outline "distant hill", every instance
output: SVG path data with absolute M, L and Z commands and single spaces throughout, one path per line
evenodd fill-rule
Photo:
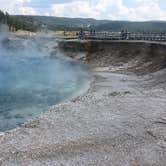
M 32 17 L 36 22 L 40 22 L 41 24 L 45 24 L 47 25 L 49 29 L 56 30 L 60 29 L 61 30 L 76 30 L 82 27 L 88 27 L 89 25 L 93 25 L 96 30 L 101 31 L 121 31 L 122 29 L 126 29 L 131 32 L 138 32 L 142 31 L 149 32 L 166 32 L 166 21 L 157 21 L 139 22 L 123 21 L 119 21 L 101 20 L 97 20 L 89 18 L 86 19 L 82 18 L 74 18 L 56 17 L 37 16 L 32 16 Z
M 41 21 L 41 22 L 50 26 L 58 26 L 73 27 L 85 27 L 91 24 L 92 25 L 97 25 L 104 24 L 110 22 L 107 20 L 97 20 L 90 18 L 74 18 L 58 17 L 54 17 L 38 16 L 33 16 L 33 19 L 36 21 Z
M 95 29 L 100 31 L 101 30 L 105 31 L 109 30 L 114 31 L 121 31 L 122 29 L 126 29 L 131 32 L 166 32 L 166 21 L 154 21 L 142 22 L 138 22 L 122 21 L 111 21 L 108 23 L 106 23 L 95 26 Z
M 58 30 L 78 30 L 83 27 L 85 29 L 91 25 L 92 26 L 98 31 L 120 31 L 126 29 L 131 32 L 166 32 L 166 21 L 155 21 L 141 22 L 121 21 L 100 20 L 98 20 L 91 18 L 72 18 L 60 17 L 40 16 L 32 16 L 12 15 L 13 16 L 6 15 L 6 17 L 10 17 L 9 18 L 7 22 L 9 22 L 9 26 L 14 27 L 15 27 L 16 30 L 20 29 L 32 31 L 37 31 L 43 29 L 47 29 L 55 31 Z
M 46 27 L 51 30 L 78 30 L 82 27 L 88 27 L 90 25 L 97 26 L 101 24 L 109 23 L 109 21 L 107 20 L 97 20 L 90 18 L 85 19 L 83 18 L 73 18 L 59 17 L 41 16 L 24 16 L 18 15 L 16 16 L 12 16 L 14 17 L 25 20 L 29 21 L 28 20 L 32 19 L 35 25 L 38 25 L 38 29 L 43 28 L 41 27 Z

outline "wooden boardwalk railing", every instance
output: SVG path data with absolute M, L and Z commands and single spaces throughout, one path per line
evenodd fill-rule
M 96 32 L 96 33 L 92 35 L 92 34 L 86 32 L 83 37 L 83 39 L 87 39 L 100 40 L 139 40 L 156 41 L 161 41 L 165 42 L 166 40 L 166 33 L 123 33 L 123 34 L 119 32 Z

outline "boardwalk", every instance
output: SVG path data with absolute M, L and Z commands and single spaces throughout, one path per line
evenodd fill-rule
M 85 32 L 84 36 L 80 39 L 89 40 L 138 40 L 151 41 L 155 41 L 166 42 L 166 33 L 126 33 L 122 34 L 121 32 L 96 32 L 96 33 L 92 35 L 88 32 Z M 63 39 L 77 39 L 80 37 L 76 36 L 67 36 L 63 37 Z
M 166 39 L 166 33 L 126 33 L 122 34 L 119 32 L 98 32 L 96 33 L 94 34 L 96 35 L 91 35 L 88 33 L 85 34 L 85 39 L 102 40 L 138 40 L 155 41 L 164 41 L 165 43 Z

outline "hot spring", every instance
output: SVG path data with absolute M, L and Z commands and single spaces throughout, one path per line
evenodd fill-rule
M 55 56 L 52 58 L 48 55 L 47 50 L 43 48 L 41 40 L 39 44 L 35 44 L 35 40 L 29 39 L 22 39 L 18 41 L 10 41 L 6 39 L 1 41 L 0 50 L 0 131 L 4 131 L 6 130 L 13 129 L 27 120 L 39 114 L 40 112 L 47 111 L 49 107 L 70 98 L 74 96 L 87 86 L 89 83 L 89 76 L 87 67 L 65 58 L 62 56 Z M 46 44 L 49 39 L 47 39 Z

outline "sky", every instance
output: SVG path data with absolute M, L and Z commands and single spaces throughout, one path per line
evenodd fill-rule
M 121 20 L 141 21 L 156 20 L 161 20 L 166 21 L 166 0 L 0 0 L 0 10 L 7 11 L 11 14 L 34 15 L 56 16 L 61 17 L 71 17 L 92 18 L 98 19 Z

